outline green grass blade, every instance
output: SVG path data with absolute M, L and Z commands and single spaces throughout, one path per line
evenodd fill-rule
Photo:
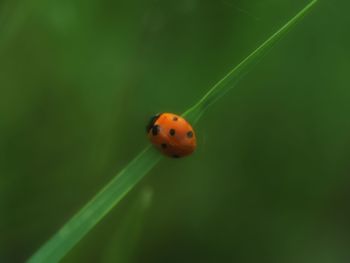
M 161 155 L 151 147 L 147 147 L 132 161 L 108 184 L 88 203 L 73 217 L 43 246 L 27 261 L 30 262 L 43 262 L 47 263 L 52 262 L 57 262 L 62 259 L 73 246 L 77 243 L 123 198 L 142 177 L 150 171 L 161 158 Z
M 57 262 L 63 258 L 73 246 L 77 243 L 116 205 L 161 159 L 161 155 L 150 146 L 145 149 L 133 160 L 108 184 L 89 202 L 73 217 L 46 243 L 26 262 L 33 263 L 43 263 Z M 313 0 L 293 18 L 252 53 L 222 79 L 196 104 L 183 114 L 189 120 L 193 123 L 197 122 L 208 107 L 215 102 L 236 84 L 239 79 L 248 72 L 255 63 L 294 25 L 313 7 L 317 0 Z
M 198 103 L 197 103 L 183 114 L 190 122 L 195 123 L 197 122 L 209 106 L 210 106 L 237 84 L 237 83 L 252 67 L 257 62 L 268 52 L 275 43 L 279 40 L 298 22 L 306 15 L 317 2 L 319 0 L 313 0 L 276 32 L 247 57 L 239 64 L 234 68 L 223 78 L 217 83 L 202 97 Z

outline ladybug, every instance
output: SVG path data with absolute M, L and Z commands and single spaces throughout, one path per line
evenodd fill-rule
M 175 114 L 171 113 L 161 113 L 156 115 L 151 118 L 149 123 L 146 128 L 148 137 L 153 145 L 160 151 L 164 154 L 170 157 L 177 158 L 183 157 L 191 154 L 195 150 L 196 146 L 196 137 L 193 129 L 191 125 L 183 118 Z

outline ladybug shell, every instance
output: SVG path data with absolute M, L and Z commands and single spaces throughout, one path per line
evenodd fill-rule
M 173 158 L 177 158 L 189 155 L 195 150 L 196 146 L 196 137 L 193 129 L 191 125 L 182 117 L 172 113 L 161 113 L 151 118 L 149 125 L 147 126 L 147 130 L 148 136 L 152 144 L 156 146 L 162 153 Z

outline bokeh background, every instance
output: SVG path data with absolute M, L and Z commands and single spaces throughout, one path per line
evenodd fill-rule
M 1 0 L 0 5 L 0 262 L 23 262 L 141 150 L 148 144 L 144 131 L 150 115 L 163 111 L 181 113 L 194 103 L 216 82 L 305 5 L 307 0 L 185 0 L 171 1 L 149 0 Z M 165 159 L 64 258 L 63 262 L 140 262 L 144 263 L 173 262 L 293 262 L 342 263 L 350 262 L 350 163 L 350 31 L 349 0 L 323 1 L 266 56 L 242 81 L 207 112 L 196 128 L 199 143 L 197 152 L 191 157 L 179 160 Z M 153 195 L 148 206 L 140 205 L 145 192 Z

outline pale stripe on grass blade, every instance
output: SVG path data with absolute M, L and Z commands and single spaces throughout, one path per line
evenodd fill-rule
M 161 155 L 150 146 L 145 149 L 120 172 L 116 176 L 112 181 L 108 184 L 89 202 L 73 217 L 47 242 L 27 261 L 31 263 L 36 262 L 44 263 L 57 262 L 63 258 L 69 251 L 76 244 L 131 190 L 161 159 Z M 294 17 L 253 52 L 231 71 L 212 88 L 209 90 L 201 100 L 183 114 L 191 123 L 196 123 L 208 107 L 212 104 L 234 86 L 241 77 L 250 70 L 252 66 L 256 62 L 294 25 L 313 7 L 317 0 L 313 0 Z
M 140 240 L 143 231 L 143 227 L 148 210 L 151 206 L 153 195 L 153 189 L 146 187 L 139 191 L 138 195 L 133 199 L 131 204 L 128 204 L 128 208 L 118 220 L 119 221 L 115 228 L 112 231 L 110 235 L 108 244 L 104 247 L 103 254 L 100 260 L 101 263 L 113 263 L 117 262 L 128 263 L 135 262 L 135 257 L 138 255 L 135 252 L 140 244 Z

